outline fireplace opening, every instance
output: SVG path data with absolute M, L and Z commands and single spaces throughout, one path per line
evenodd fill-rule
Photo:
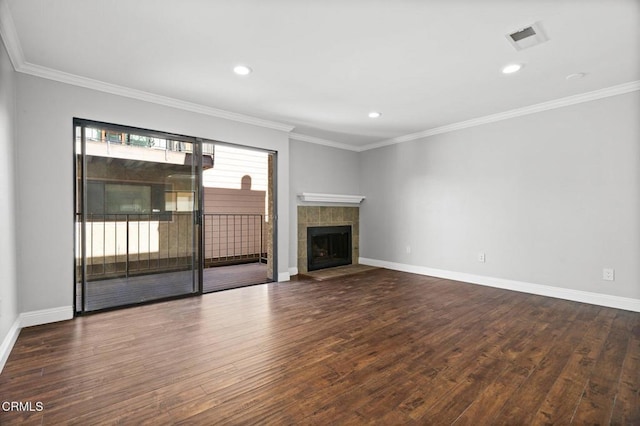
M 308 271 L 310 271 L 332 267 L 352 264 L 352 237 L 351 226 L 318 226 L 318 227 L 307 227 L 307 249 Z

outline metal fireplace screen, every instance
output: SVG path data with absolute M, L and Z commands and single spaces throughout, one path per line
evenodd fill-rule
M 318 227 L 307 227 L 307 247 L 308 271 L 310 271 L 344 265 L 348 265 L 352 263 L 352 235 L 351 226 L 318 226 Z

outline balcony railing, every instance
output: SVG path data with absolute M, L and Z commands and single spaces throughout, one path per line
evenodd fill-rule
M 264 247 L 265 235 L 264 216 L 259 214 L 204 214 L 203 234 L 205 267 L 256 261 L 262 261 L 266 256 Z
M 86 281 L 110 278 L 189 269 L 193 268 L 194 254 L 196 250 L 193 229 L 195 220 L 193 212 L 173 212 L 169 213 L 133 214 L 87 214 L 84 232 L 86 256 Z M 203 219 L 203 258 L 205 267 L 260 261 L 266 257 L 264 241 L 265 237 L 264 215 L 255 214 L 204 214 Z M 82 241 L 78 239 L 76 246 L 77 265 L 80 265 Z M 77 215 L 77 235 L 80 236 L 82 215 Z

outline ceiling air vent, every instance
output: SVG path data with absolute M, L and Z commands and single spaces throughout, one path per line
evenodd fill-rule
M 536 22 L 536 23 L 516 31 L 505 36 L 508 40 L 517 51 L 523 50 L 540 44 L 548 40 L 548 38 L 543 30 L 540 22 Z

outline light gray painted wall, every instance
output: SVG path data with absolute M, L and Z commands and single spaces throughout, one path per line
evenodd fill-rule
M 361 190 L 368 197 L 361 209 L 360 253 L 362 257 L 406 264 L 639 299 L 640 293 L 640 91 L 475 127 L 364 152 L 361 156 Z M 615 282 L 602 281 L 602 267 L 615 268 Z M 481 251 L 486 253 L 486 263 L 478 263 L 477 256 Z
M 366 195 L 361 211 L 360 251 L 362 257 L 640 299 L 640 237 L 639 220 L 640 153 L 639 92 L 526 116 L 361 153 L 357 153 L 289 139 L 286 133 L 183 111 L 16 73 L 17 89 L 17 152 L 15 174 L 17 181 L 17 268 L 0 271 L 10 282 L 18 277 L 20 313 L 72 305 L 73 262 L 73 194 L 72 117 L 78 117 L 191 135 L 278 151 L 279 273 L 296 264 L 296 195 L 302 191 Z M 610 284 L 599 279 L 603 266 L 616 268 L 616 281 Z M 13 247 L 3 232 L 0 243 L 3 250 Z M 10 225 L 14 211 L 0 210 L 0 220 L 6 216 Z M 475 261 L 478 251 L 486 251 L 487 263 Z M 0 115 L 2 123 L 11 123 L 10 113 Z M 320 167 L 323 162 L 332 165 L 329 174 Z M 0 151 L 14 148 L 1 140 Z M 10 167 L 0 167 L 11 181 Z M 0 104 L 5 107 L 8 99 L 3 92 Z M 1 138 L 13 132 L 2 129 Z
M 15 160 L 15 141 L 16 137 L 15 126 L 15 82 L 16 76 L 5 48 L 4 44 L 0 41 L 0 195 L 0 336 L 0 344 L 2 343 L 19 314 L 18 305 L 18 292 L 16 271 L 15 196 L 14 164 Z
M 297 267 L 297 207 L 298 203 L 297 194 L 304 192 L 355 195 L 360 195 L 359 170 L 359 158 L 357 152 L 351 151 L 295 140 L 291 140 L 290 147 L 290 216 L 292 223 L 292 231 L 290 235 L 290 256 L 289 263 L 290 267 Z
M 18 145 L 17 150 L 18 210 L 17 224 L 19 257 L 18 263 L 21 312 L 29 312 L 72 305 L 73 285 L 73 133 L 72 118 L 77 117 L 176 133 L 278 151 L 278 192 L 279 222 L 278 235 L 279 273 L 288 272 L 289 210 L 289 142 L 287 133 L 175 109 L 18 73 L 17 103 L 18 107 Z

